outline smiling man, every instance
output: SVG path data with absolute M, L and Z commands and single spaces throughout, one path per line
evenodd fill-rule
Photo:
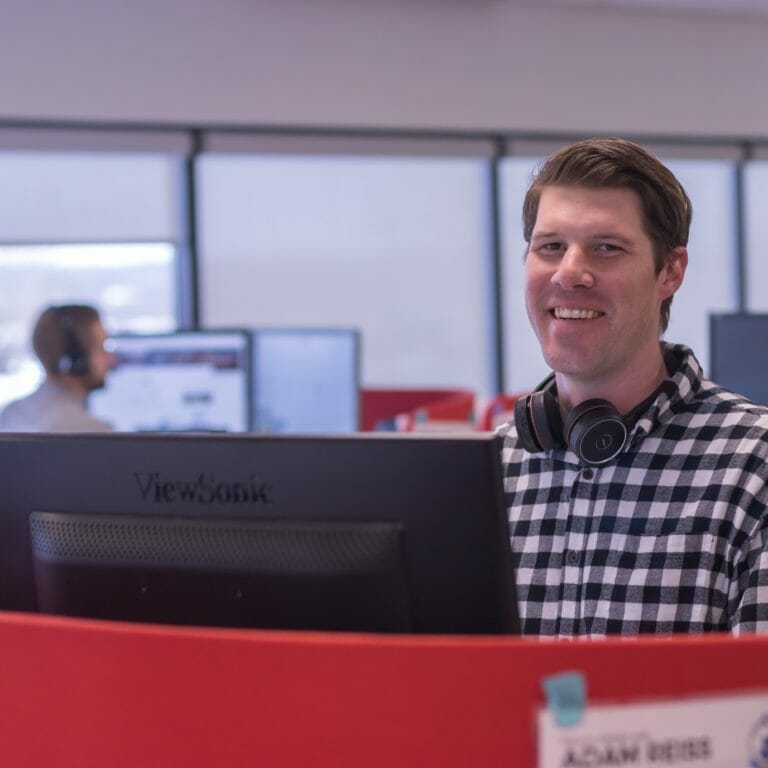
M 707 381 L 691 349 L 659 340 L 668 323 L 671 300 L 683 281 L 688 265 L 687 243 L 692 204 L 673 173 L 640 146 L 622 139 L 598 138 L 571 145 L 546 160 L 526 195 L 523 211 L 524 236 L 529 245 L 525 260 L 525 291 L 528 316 L 552 373 L 531 395 L 517 400 L 513 422 L 502 428 L 506 491 L 523 633 L 555 636 L 720 631 L 768 631 L 768 410 Z

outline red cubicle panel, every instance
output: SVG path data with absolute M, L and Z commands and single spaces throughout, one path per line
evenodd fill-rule
M 703 636 L 558 642 L 499 637 L 422 637 L 170 628 L 0 613 L 0 753 L 4 765 L 91 768 L 234 766 L 355 766 L 520 767 L 535 766 L 535 713 L 543 703 L 541 680 L 546 676 L 569 670 L 581 671 L 586 678 L 590 703 L 768 689 L 768 637 Z
M 524 397 L 529 393 L 517 393 L 515 394 L 500 394 L 495 396 L 480 404 L 478 408 L 477 423 L 477 429 L 485 431 L 490 431 L 511 420 L 514 415 L 514 405 L 519 398 Z
M 368 431 L 375 430 L 383 426 L 400 431 L 409 431 L 444 427 L 448 428 L 459 427 L 472 428 L 474 421 L 474 410 L 475 400 L 474 393 L 468 390 L 456 389 L 375 389 L 367 388 L 361 390 L 361 430 Z

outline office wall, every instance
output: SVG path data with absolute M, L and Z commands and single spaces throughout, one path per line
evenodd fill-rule
M 508 0 L 96 0 L 3 0 L 0 10 L 0 120 L 17 118 L 277 125 L 566 131 L 652 134 L 765 136 L 768 132 L 768 102 L 761 97 L 761 84 L 768 79 L 767 17 L 694 12 L 543 8 Z

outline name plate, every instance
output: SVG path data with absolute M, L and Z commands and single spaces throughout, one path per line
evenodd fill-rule
M 614 705 L 586 706 L 578 723 L 561 726 L 557 713 L 548 708 L 540 711 L 538 719 L 538 768 L 612 768 L 616 766 L 641 768 L 768 768 L 768 694 L 744 694 Z

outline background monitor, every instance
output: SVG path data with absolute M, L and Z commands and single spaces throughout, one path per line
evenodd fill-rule
M 709 377 L 718 384 L 763 405 L 768 405 L 768 314 L 735 313 L 737 314 L 714 314 L 710 316 L 710 366 Z
M 437 435 L 360 433 L 350 436 L 176 435 L 99 434 L 95 435 L 0 435 L 0 482 L 3 488 L 0 519 L 0 610 L 34 610 L 100 618 L 181 624 L 302 629 L 448 633 L 495 633 L 517 631 L 518 625 L 500 459 L 500 438 L 487 434 Z
M 350 433 L 359 430 L 360 346 L 360 333 L 354 329 L 275 328 L 256 330 L 253 335 L 253 432 L 284 434 Z
M 188 431 L 241 432 L 250 429 L 250 334 L 244 330 L 198 330 L 152 335 L 117 335 L 110 337 L 118 364 L 108 375 L 105 388 L 91 394 L 88 405 L 93 414 L 110 422 L 119 431 L 135 432 L 154 431 Z

